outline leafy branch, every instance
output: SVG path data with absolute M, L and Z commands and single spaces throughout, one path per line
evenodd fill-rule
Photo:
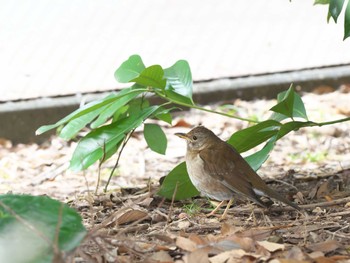
M 160 65 L 145 66 L 140 56 L 134 54 L 115 71 L 115 78 L 122 83 L 134 83 L 131 87 L 123 89 L 117 93 L 113 93 L 103 99 L 89 103 L 82 108 L 78 109 L 56 123 L 40 127 L 36 133 L 40 134 L 49 130 L 60 127 L 59 136 L 65 139 L 70 139 L 89 124 L 91 131 L 80 140 L 73 154 L 70 164 L 71 170 L 80 171 L 86 169 L 96 162 L 102 163 L 118 152 L 118 158 L 105 187 L 106 192 L 110 180 L 118 164 L 119 159 L 131 133 L 138 127 L 143 126 L 145 140 L 150 148 L 157 153 L 165 154 L 167 146 L 167 139 L 161 127 L 157 124 L 147 123 L 147 119 L 157 119 L 172 124 L 171 112 L 178 106 L 184 106 L 250 122 L 256 124 L 233 134 L 227 141 L 240 152 L 244 152 L 264 143 L 260 150 L 245 158 L 256 171 L 265 162 L 277 141 L 290 132 L 304 127 L 321 126 L 347 121 L 349 118 L 320 123 L 309 121 L 302 98 L 294 90 L 292 86 L 286 91 L 279 93 L 277 99 L 277 104 L 270 109 L 272 113 L 267 120 L 260 122 L 221 112 L 205 109 L 195 104 L 192 98 L 192 78 L 190 68 L 187 62 L 183 60 L 178 61 L 173 66 L 163 69 Z M 171 199 L 176 188 L 175 200 L 182 199 L 197 195 L 197 191 L 190 182 L 184 163 L 181 163 L 171 171 L 162 184 L 158 194 Z M 165 102 L 161 104 L 151 103 L 150 97 L 160 98 Z
M 333 18 L 334 22 L 337 23 L 338 18 L 340 14 L 343 9 L 345 0 L 315 0 L 314 5 L 318 4 L 329 5 L 328 9 L 327 22 L 329 22 L 330 18 Z M 344 35 L 343 40 L 344 40 L 350 36 L 350 2 L 348 2 L 344 12 Z

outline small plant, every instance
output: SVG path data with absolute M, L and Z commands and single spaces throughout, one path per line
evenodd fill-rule
M 184 205 L 183 208 L 186 214 L 190 216 L 193 216 L 199 213 L 201 209 L 201 208 L 197 203 L 193 202 L 192 203 Z
M 167 147 L 167 138 L 159 125 L 147 122 L 148 119 L 157 119 L 172 124 L 171 111 L 178 107 L 184 106 L 250 122 L 254 125 L 234 133 L 227 142 L 232 145 L 240 152 L 244 152 L 264 143 L 260 150 L 245 158 L 256 171 L 265 162 L 277 141 L 290 132 L 304 127 L 323 126 L 348 121 L 350 118 L 320 123 L 309 121 L 302 99 L 294 90 L 292 86 L 286 91 L 279 93 L 277 99 L 277 104 L 270 109 L 272 113 L 268 119 L 260 122 L 256 119 L 248 119 L 227 113 L 210 110 L 196 105 L 192 98 L 192 78 L 190 68 L 187 62 L 183 60 L 178 61 L 173 66 L 164 69 L 158 65 L 145 67 L 139 55 L 133 55 L 116 70 L 115 77 L 121 83 L 134 83 L 131 87 L 123 89 L 117 93 L 113 93 L 101 100 L 92 102 L 66 116 L 55 124 L 43 126 L 37 130 L 37 135 L 55 128 L 60 128 L 59 136 L 65 139 L 72 139 L 84 126 L 90 125 L 91 131 L 80 140 L 71 159 L 70 168 L 77 171 L 86 169 L 97 161 L 101 165 L 114 154 L 118 153 L 117 161 L 109 176 L 105 189 L 106 191 L 110 180 L 118 164 L 119 158 L 131 135 L 137 127 L 143 126 L 145 139 L 151 150 L 164 155 Z M 184 161 L 174 168 L 164 180 L 158 194 L 170 199 L 174 196 L 175 200 L 184 199 L 198 195 L 198 192 L 191 183 L 187 173 Z M 153 96 L 163 100 L 161 104 L 150 103 Z

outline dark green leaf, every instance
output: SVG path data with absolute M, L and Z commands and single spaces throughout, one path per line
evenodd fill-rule
M 159 125 L 155 124 L 145 124 L 144 127 L 144 136 L 147 143 L 151 150 L 152 150 L 160 154 L 165 154 L 167 146 L 167 139 L 165 134 Z
M 138 77 L 145 68 L 145 66 L 140 56 L 138 55 L 131 55 L 128 60 L 122 63 L 122 65 L 115 71 L 114 75 L 117 81 L 121 83 L 126 83 L 130 82 L 134 78 Z
M 78 246 L 86 234 L 80 215 L 75 210 L 60 202 L 44 196 L 14 195 L 0 195 L 0 243 L 1 245 L 0 262 L 17 262 L 40 263 L 53 262 L 54 252 L 54 245 L 58 245 L 58 249 L 66 254 Z M 58 233 L 58 244 L 55 244 L 56 236 Z
M 139 115 L 140 112 L 145 108 L 149 107 L 150 105 L 149 101 L 146 99 L 142 97 L 143 98 L 138 98 L 133 100 L 129 103 L 129 107 L 128 112 L 130 116 Z
M 139 76 L 131 80 L 130 81 L 130 82 L 134 82 L 140 85 L 148 87 L 148 86 L 156 88 L 164 89 L 166 84 L 166 80 L 162 77 L 164 77 L 164 72 L 161 66 L 157 65 L 153 65 L 143 70 Z
M 329 7 L 329 12 L 331 16 L 335 22 L 336 24 L 337 22 L 338 17 L 341 12 L 344 2 L 344 0 L 330 0 Z
M 275 120 L 280 121 L 287 118 L 294 118 L 299 117 L 307 120 L 308 119 L 303 101 L 298 93 L 296 93 L 291 85 L 289 89 L 286 91 L 279 93 L 277 99 L 278 103 L 275 106 L 270 109 L 271 110 L 275 112 L 270 118 Z
M 172 115 L 168 112 L 165 112 L 156 114 L 155 115 L 156 118 L 165 122 L 166 122 L 171 125 L 172 123 Z
M 262 149 L 255 153 L 251 155 L 246 157 L 245 159 L 256 172 L 267 159 L 275 144 L 276 138 L 276 136 L 273 136 L 265 145 Z
M 105 123 L 108 119 L 114 115 L 118 110 L 133 99 L 135 98 L 143 92 L 142 90 L 132 90 L 124 89 L 118 94 L 119 98 L 119 99 L 104 108 L 102 112 L 96 120 L 91 124 L 91 128 L 93 129 L 98 127 Z
M 175 200 L 181 200 L 192 197 L 197 196 L 199 193 L 197 189 L 192 184 L 188 175 L 185 162 L 182 162 L 173 169 L 165 178 L 158 193 L 157 194 L 171 200 L 174 194 L 175 190 L 176 190 Z
M 109 105 L 129 93 L 136 93 L 140 94 L 140 92 L 144 92 L 147 90 L 144 88 L 138 88 L 130 87 L 132 88 L 128 88 L 124 89 L 117 94 L 113 93 L 108 96 L 104 99 L 91 102 L 76 110 L 54 124 L 42 126 L 36 131 L 36 135 L 39 135 L 47 131 L 58 127 L 66 123 L 82 116 L 90 113 L 100 109 L 101 108 L 107 105 Z
M 344 30 L 344 37 L 343 41 L 344 40 L 350 36 L 350 0 L 347 4 L 347 6 L 345 12 Z
M 170 89 L 170 90 L 187 98 L 191 101 L 191 104 L 193 104 L 192 95 L 192 77 L 190 67 L 187 61 L 183 60 L 179 60 L 181 61 L 178 61 L 172 66 L 166 69 L 164 69 L 164 76 L 167 80 L 167 84 L 166 89 Z
M 255 125 L 239 131 L 233 134 L 227 142 L 233 146 L 238 152 L 244 152 L 262 143 L 276 134 L 282 124 L 276 121 L 272 120 L 266 120 Z
M 143 121 L 156 111 L 160 106 L 152 106 L 141 111 L 139 115 L 131 116 L 117 121 L 109 125 L 103 126 L 91 132 L 83 138 L 79 142 L 74 152 L 70 163 L 70 167 L 72 170 L 79 171 L 87 168 L 94 163 L 103 157 L 105 153 L 107 153 L 123 140 L 126 134 L 133 129 L 141 125 Z
M 171 101 L 175 103 L 177 103 L 181 105 L 185 104 L 185 106 L 192 107 L 190 106 L 194 105 L 193 101 L 187 97 L 184 96 L 175 92 L 171 87 L 170 85 L 165 91 L 165 96 Z
M 283 99 L 281 99 L 279 103 L 272 107 L 270 110 L 284 115 L 290 118 L 293 118 L 293 112 L 294 98 L 294 94 L 295 94 L 293 89 L 292 86 L 287 90 L 288 91 L 282 92 L 278 95 L 283 97 Z
M 59 134 L 60 137 L 66 140 L 72 139 L 72 138 L 76 136 L 78 132 L 82 129 L 89 123 L 95 119 L 101 112 L 105 110 L 107 106 L 106 105 L 102 107 L 77 118 L 74 119 L 68 122 L 62 129 Z

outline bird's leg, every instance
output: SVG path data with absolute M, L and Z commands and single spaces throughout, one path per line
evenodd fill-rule
M 234 200 L 234 198 L 231 198 L 228 203 L 225 210 L 220 219 L 221 220 L 225 219 L 229 209 L 231 206 Z
M 226 203 L 225 199 L 224 201 L 221 201 L 215 208 L 215 209 L 208 214 L 207 213 L 207 217 L 213 216 L 217 211 L 224 203 L 225 201 Z

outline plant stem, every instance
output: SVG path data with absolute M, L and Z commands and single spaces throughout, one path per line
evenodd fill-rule
M 134 128 L 127 134 L 123 142 L 119 152 L 118 155 L 116 162 L 110 174 L 104 189 L 104 192 L 107 192 L 107 187 L 108 189 L 109 184 L 114 172 L 116 169 L 119 163 L 120 158 L 123 151 L 128 141 L 131 137 L 132 134 L 135 130 L 135 128 Z
M 160 97 L 172 103 L 187 107 L 192 108 L 199 110 L 208 112 L 212 113 L 217 114 L 228 117 L 238 119 L 243 121 L 247 121 L 253 123 L 259 123 L 259 121 L 241 117 L 229 114 L 208 109 L 195 105 L 193 105 L 185 103 L 178 101 L 173 100 L 158 92 L 154 90 L 149 90 L 154 93 L 155 93 Z
M 346 118 L 340 119 L 332 121 L 318 123 L 317 122 L 315 126 L 320 126 L 320 127 L 322 126 L 329 125 L 342 122 L 350 121 L 350 117 L 348 117 Z

